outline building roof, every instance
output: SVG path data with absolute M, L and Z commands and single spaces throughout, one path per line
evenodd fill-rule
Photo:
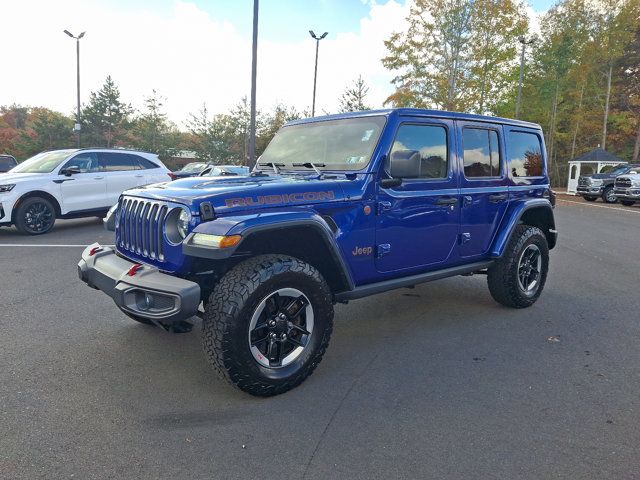
M 571 162 L 591 162 L 595 163 L 600 162 L 609 162 L 619 164 L 627 162 L 621 158 L 605 150 L 600 147 L 598 147 L 588 152 L 583 154 L 571 160 Z

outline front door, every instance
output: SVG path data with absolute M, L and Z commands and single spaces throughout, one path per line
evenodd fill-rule
M 454 145 L 455 132 L 451 121 L 417 119 L 402 123 L 398 128 L 392 148 L 387 158 L 394 152 L 400 150 L 419 151 L 421 156 L 421 172 L 419 178 L 403 180 L 400 186 L 389 188 L 379 187 L 377 202 L 376 243 L 376 269 L 381 272 L 399 271 L 415 267 L 441 267 L 453 262 L 458 254 L 456 250 L 460 216 L 459 193 L 455 164 L 456 159 Z
M 505 152 L 502 126 L 483 123 L 456 121 L 459 143 L 459 149 L 462 153 L 461 197 L 461 240 L 460 255 L 465 258 L 481 256 L 488 252 L 495 234 L 509 203 L 508 180 L 504 159 Z
M 61 174 L 55 183 L 60 183 L 63 208 L 64 213 L 76 212 L 95 209 L 104 208 L 106 203 L 106 182 L 104 172 L 101 171 L 98 158 L 96 153 L 85 152 L 81 152 L 71 158 L 61 167 L 60 171 L 70 167 L 77 167 L 81 172 L 68 177 Z

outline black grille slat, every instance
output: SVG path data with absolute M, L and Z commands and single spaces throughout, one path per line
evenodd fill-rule
M 125 198 L 121 200 L 118 245 L 124 249 L 141 256 L 160 261 L 164 261 L 163 237 L 163 224 L 169 209 L 167 205 L 153 201 L 146 201 L 141 199 Z

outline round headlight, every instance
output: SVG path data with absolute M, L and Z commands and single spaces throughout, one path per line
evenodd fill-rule
M 178 232 L 182 239 L 184 239 L 188 232 L 189 224 L 191 217 L 190 213 L 185 210 L 181 210 L 177 220 L 177 228 Z

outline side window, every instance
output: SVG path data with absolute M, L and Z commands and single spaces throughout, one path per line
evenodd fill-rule
M 140 156 L 136 155 L 133 157 L 135 157 L 139 164 L 142 169 L 150 169 L 159 168 L 159 166 L 153 162 Z
M 540 138 L 536 134 L 523 132 L 515 132 L 511 131 L 508 136 L 509 167 L 514 177 L 535 177 L 542 176 L 544 172 L 542 149 Z
M 97 153 L 81 152 L 70 159 L 65 163 L 61 170 L 71 167 L 78 167 L 81 173 L 90 173 L 99 171 L 100 169 Z
M 465 177 L 470 178 L 493 177 L 499 177 L 501 170 L 498 140 L 498 135 L 496 131 L 476 128 L 464 128 L 462 137 L 463 143 L 463 151 L 464 171 Z
M 406 124 L 400 126 L 391 151 L 392 154 L 397 151 L 405 150 L 418 151 L 421 156 L 421 178 L 426 178 L 439 179 L 446 178 L 448 173 L 448 162 L 447 133 L 445 127 L 430 125 L 414 125 Z
M 141 168 L 137 161 L 135 156 L 127 154 L 111 152 L 103 152 L 101 156 L 104 171 L 108 172 L 125 171 L 138 170 Z

